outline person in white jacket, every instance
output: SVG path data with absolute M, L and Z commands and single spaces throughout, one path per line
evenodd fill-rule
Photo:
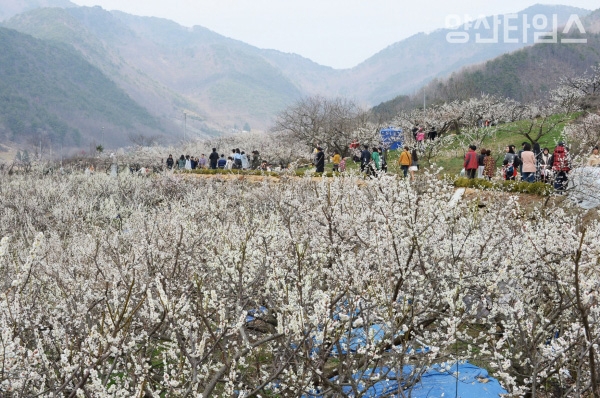
M 243 170 L 247 170 L 249 167 L 249 161 L 247 156 L 243 150 L 241 153 L 242 168 Z

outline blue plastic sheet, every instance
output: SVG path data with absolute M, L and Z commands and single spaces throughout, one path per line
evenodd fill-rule
M 457 364 L 452 365 L 449 370 L 445 370 L 440 366 L 434 367 L 426 372 L 421 378 L 420 382 L 412 388 L 412 397 L 417 398 L 435 397 L 454 398 L 497 398 L 509 392 L 502 388 L 498 381 L 490 376 L 486 370 L 478 367 L 467 362 L 458 365 L 458 375 L 457 372 Z
M 263 306 L 262 306 L 258 308 L 260 309 L 254 309 L 247 311 L 246 319 L 246 323 L 248 323 L 252 322 L 256 319 L 267 313 L 267 308 Z
M 361 347 L 365 347 L 368 343 L 373 344 L 377 344 L 382 341 L 385 335 L 385 324 L 376 324 L 371 326 L 367 329 L 370 336 L 368 336 L 364 327 L 352 329 L 349 334 L 346 334 L 338 340 L 341 348 L 341 354 L 354 353 L 358 351 Z M 336 344 L 331 351 L 333 355 L 338 355 L 338 348 Z
M 507 394 L 506 390 L 502 388 L 497 380 L 490 377 L 486 370 L 465 362 L 457 364 L 441 365 L 435 365 L 426 371 L 412 387 L 410 393 L 411 398 L 431 398 L 435 397 L 454 398 L 499 398 L 503 394 Z M 354 392 L 351 386 L 343 386 L 344 396 L 353 397 L 358 396 L 368 398 L 400 397 L 399 390 L 401 388 L 406 397 L 410 394 L 403 381 L 411 377 L 412 367 L 405 365 L 399 384 L 396 372 L 386 368 L 379 368 L 357 373 L 353 377 L 358 383 L 358 392 Z M 304 395 L 305 398 L 319 398 L 324 396 L 318 392 Z M 381 381 L 368 383 L 365 381 L 380 377 Z

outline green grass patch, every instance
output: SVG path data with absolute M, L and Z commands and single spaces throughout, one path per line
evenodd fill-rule
M 488 137 L 484 139 L 482 145 L 478 148 L 477 153 L 482 148 L 488 149 L 492 152 L 491 156 L 496 159 L 496 166 L 501 168 L 505 153 L 505 147 L 509 145 L 514 145 L 517 152 L 521 149 L 522 142 L 530 142 L 523 134 L 528 131 L 531 123 L 528 119 L 514 122 L 501 124 L 497 128 L 497 132 L 494 137 Z M 428 166 L 434 164 L 443 168 L 444 173 L 458 175 L 463 168 L 464 156 L 468 148 L 460 146 L 460 134 L 455 136 L 454 142 L 449 143 L 445 150 L 447 151 L 454 152 L 456 156 L 443 155 L 439 155 L 432 158 L 429 163 L 424 160 L 420 162 L 421 165 Z M 560 114 L 549 117 L 545 122 L 544 126 L 557 123 L 555 127 L 548 133 L 541 137 L 538 142 L 541 148 L 548 147 L 551 154 L 556 145 L 562 138 L 562 133 L 565 125 L 569 124 L 580 116 L 580 112 L 568 115 Z M 534 130 L 540 128 L 541 118 L 537 123 Z M 388 164 L 392 163 L 388 160 Z
M 454 187 L 469 188 L 485 190 L 531 194 L 541 196 L 550 196 L 555 191 L 551 185 L 541 182 L 532 183 L 519 181 L 507 181 L 495 182 L 482 179 L 472 179 L 461 177 L 454 180 Z

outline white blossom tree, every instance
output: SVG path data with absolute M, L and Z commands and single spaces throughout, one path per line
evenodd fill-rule
M 411 372 L 393 374 L 406 395 L 429 365 L 467 359 L 489 364 L 493 373 L 514 396 L 549 394 L 582 397 L 598 395 L 598 261 L 600 251 L 598 222 L 573 209 L 547 208 L 534 211 L 520 209 L 516 199 L 501 193 L 485 200 L 485 208 L 469 202 L 450 204 L 453 188 L 432 175 L 414 184 L 388 175 L 368 182 L 352 177 L 315 180 L 308 178 L 277 183 L 197 179 L 170 174 L 148 177 L 71 174 L 0 176 L 0 290 L 0 324 L 0 388 L 4 396 L 219 396 L 265 394 L 295 397 L 310 393 L 362 396 L 366 388 L 389 377 L 386 372 L 361 380 L 355 376 L 374 369 L 399 369 L 412 364 Z

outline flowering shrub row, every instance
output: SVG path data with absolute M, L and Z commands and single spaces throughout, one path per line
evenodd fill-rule
M 351 375 L 371 369 L 396 369 L 413 364 L 410 373 L 390 372 L 408 392 L 430 364 L 466 359 L 482 362 L 515 397 L 552 388 L 567 396 L 585 396 L 598 387 L 599 285 L 600 232 L 597 222 L 583 223 L 575 211 L 549 208 L 523 219 L 517 203 L 509 196 L 490 199 L 485 208 L 450 201 L 454 187 L 432 176 L 414 183 L 388 176 L 360 183 L 353 177 L 256 183 L 187 178 L 175 174 L 151 177 L 62 175 L 0 177 L 0 396 L 189 396 L 276 395 L 290 398 L 313 392 L 332 395 L 352 392 L 358 397 L 370 383 L 389 376 L 385 371 L 359 383 Z

